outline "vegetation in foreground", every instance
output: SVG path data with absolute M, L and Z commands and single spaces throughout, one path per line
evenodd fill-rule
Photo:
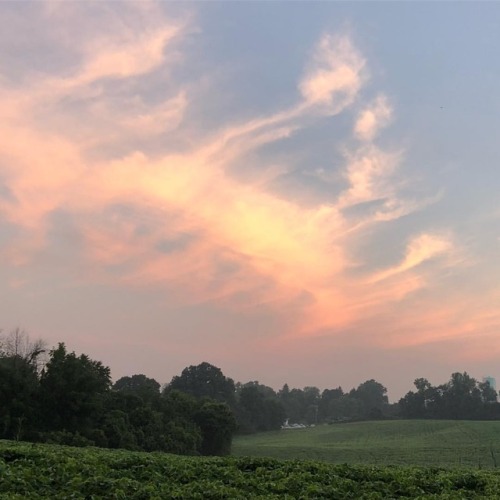
M 0 498 L 11 499 L 39 498 L 64 499 L 70 498 L 115 499 L 236 499 L 259 498 L 264 499 L 295 498 L 336 499 L 437 498 L 457 499 L 462 498 L 500 498 L 500 474 L 492 471 L 464 470 L 451 470 L 432 468 L 337 465 L 308 461 L 282 461 L 270 458 L 226 457 L 182 457 L 160 453 L 150 453 L 88 448 L 74 448 L 55 445 L 19 443 L 0 441 Z
M 500 421 L 390 420 L 386 421 L 357 422 L 317 426 L 313 428 L 287 430 L 236 437 L 233 442 L 233 455 L 267 456 L 283 459 L 311 459 L 339 463 L 387 465 L 392 464 L 449 467 L 466 466 L 476 468 L 491 468 L 500 467 Z

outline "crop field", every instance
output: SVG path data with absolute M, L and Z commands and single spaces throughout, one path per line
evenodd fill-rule
M 500 473 L 490 470 L 451 469 L 389 466 L 339 465 L 310 461 L 286 461 L 268 458 L 233 457 L 219 458 L 183 457 L 165 454 L 89 448 L 74 448 L 52 445 L 38 445 L 0 441 L 0 498 L 12 500 L 31 499 L 186 499 L 346 499 L 431 498 L 453 499 L 500 498 Z
M 413 465 L 447 467 L 500 468 L 500 421 L 487 421 L 400 420 L 392 421 L 361 422 L 318 426 L 314 428 L 286 430 L 236 437 L 233 443 L 233 455 L 265 456 L 284 459 L 308 459 L 325 461 L 334 463 L 385 465 Z

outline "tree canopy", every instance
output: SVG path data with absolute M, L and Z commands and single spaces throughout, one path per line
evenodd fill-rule
M 192 365 L 184 369 L 180 376 L 174 376 L 170 384 L 166 387 L 165 392 L 172 390 L 178 390 L 190 394 L 196 398 L 208 398 L 233 405 L 235 400 L 235 385 L 233 380 L 224 376 L 220 368 L 214 366 L 207 362 L 203 362 L 197 366 Z
M 450 380 L 446 383 L 434 387 L 426 378 L 418 378 L 414 382 L 417 391 L 409 391 L 399 402 L 400 413 L 405 418 L 434 418 L 457 419 L 481 419 L 500 418 L 500 411 L 496 391 L 486 382 L 479 382 L 465 373 L 456 372 L 452 374 Z

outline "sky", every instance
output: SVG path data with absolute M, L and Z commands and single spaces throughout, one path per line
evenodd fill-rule
M 0 326 L 4 333 L 18 327 L 53 346 L 63 341 L 69 350 L 88 354 L 111 368 L 113 379 L 142 372 L 164 384 L 188 366 L 208 361 L 238 382 L 255 380 L 279 390 L 286 382 L 292 387 L 353 388 L 372 377 L 387 387 L 391 401 L 405 394 L 418 376 L 442 384 L 457 370 L 481 379 L 485 375 L 500 377 L 500 129 L 500 2 L 71 2 L 41 1 L 0 3 Z

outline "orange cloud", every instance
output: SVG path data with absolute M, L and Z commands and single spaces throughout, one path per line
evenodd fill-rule
M 4 261 L 29 267 L 49 244 L 50 216 L 60 209 L 71 216 L 83 246 L 81 266 L 86 280 L 175 291 L 181 303 L 210 302 L 240 311 L 264 306 L 278 318 L 278 334 L 303 336 L 336 332 L 342 329 L 368 330 L 374 318 L 382 324 L 401 325 L 401 331 L 380 341 L 392 345 L 410 342 L 404 332 L 412 332 L 413 315 L 407 310 L 400 322 L 389 323 L 399 309 L 437 285 L 433 274 L 448 268 L 459 247 L 449 231 L 411 230 L 404 256 L 381 267 L 358 249 L 382 227 L 420 209 L 428 200 L 405 200 L 395 176 L 403 157 L 402 152 L 385 150 L 373 143 L 381 129 L 388 124 L 393 113 L 386 99 L 380 96 L 357 116 L 353 105 L 366 84 L 366 61 L 347 37 L 322 36 L 299 86 L 301 97 L 285 109 L 200 132 L 190 120 L 197 85 L 178 82 L 172 72 L 170 49 L 187 35 L 188 26 L 141 10 L 144 28 L 131 30 L 116 21 L 114 12 L 106 38 L 98 33 L 86 43 L 79 61 L 65 74 L 52 74 L 20 89 L 0 88 L 0 106 L 7 118 L 0 123 L 0 179 L 13 195 L 11 200 L 0 198 L 1 217 L 20 230 L 1 251 Z M 348 149 L 349 136 L 337 145 L 346 162 L 334 172 L 341 188 L 328 201 L 304 206 L 284 194 L 273 191 L 270 181 L 295 167 L 295 158 L 284 150 L 280 165 L 263 165 L 250 181 L 242 182 L 231 168 L 239 161 L 258 161 L 261 146 L 278 143 L 328 115 L 330 120 L 341 111 L 350 112 L 355 122 L 353 136 L 365 142 Z M 473 325 L 455 328 L 453 316 L 457 309 L 441 310 L 422 299 L 419 307 L 427 333 L 433 321 L 451 335 L 473 330 Z M 164 92 L 155 99 L 147 99 L 147 87 L 159 71 Z M 497 317 L 472 315 L 480 325 L 495 324 Z M 411 342 L 427 341 L 432 334 L 411 338 Z

